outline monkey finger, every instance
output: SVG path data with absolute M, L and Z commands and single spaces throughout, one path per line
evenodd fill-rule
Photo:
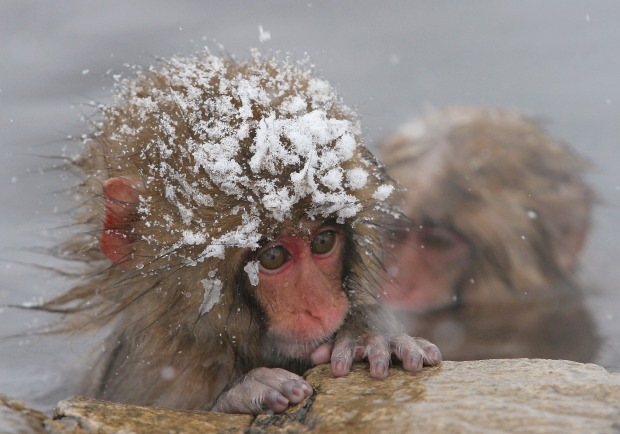
M 359 362 L 363 360 L 366 356 L 366 346 L 364 345 L 357 345 L 353 350 L 353 361 L 355 362 Z
M 261 413 L 269 414 L 280 413 L 284 411 L 288 408 L 290 401 L 281 393 L 274 389 L 261 385 L 263 387 L 256 386 L 258 390 L 258 388 L 264 388 L 259 395 L 261 398 L 255 402 L 260 405 Z
M 350 336 L 344 337 L 339 333 L 336 338 L 332 351 L 331 358 L 331 368 L 334 376 L 344 376 L 349 373 L 353 361 L 355 345 L 355 341 Z
M 290 400 L 279 391 L 262 384 L 258 383 L 252 386 L 252 393 L 255 399 L 248 400 L 250 405 L 250 403 L 260 407 L 260 411 L 257 413 L 265 413 L 267 414 L 280 413 L 286 410 L 289 406 Z
M 380 335 L 371 335 L 366 338 L 366 345 L 365 354 L 368 359 L 370 366 L 370 373 L 372 377 L 379 379 L 385 379 L 388 375 L 388 368 L 390 363 L 391 355 L 389 344 L 387 339 Z
M 313 394 L 313 388 L 301 377 L 284 369 L 278 368 L 258 368 L 251 371 L 247 376 L 252 380 L 257 381 L 266 386 L 280 393 L 285 397 L 293 404 L 300 402 L 307 397 Z
M 390 344 L 392 354 L 401 361 L 404 369 L 410 372 L 418 372 L 423 369 L 424 361 L 424 351 L 416 342 L 414 338 L 403 334 L 404 335 L 399 335 L 391 339 Z
M 436 346 L 425 340 L 402 334 L 391 339 L 390 344 L 391 350 L 395 357 L 402 361 L 404 369 L 411 372 L 419 372 L 424 365 L 434 365 L 441 362 L 441 354 Z
M 285 410 L 289 404 L 289 400 L 282 394 L 276 390 L 253 379 L 244 379 L 218 398 L 211 410 L 226 413 L 256 414 L 267 413 L 279 413 Z
M 315 365 L 317 365 L 330 362 L 333 348 L 333 343 L 327 343 L 319 346 L 310 356 L 311 362 Z
M 424 339 L 420 338 L 413 338 L 418 346 L 420 347 L 423 353 L 424 361 L 424 366 L 433 366 L 439 364 L 442 360 L 442 356 L 440 351 L 438 347 L 430 342 Z
M 245 377 L 219 398 L 212 410 L 230 413 L 247 413 L 252 414 L 271 413 L 280 413 L 287 409 L 290 404 L 298 403 L 312 394 L 312 387 L 299 376 L 283 369 L 258 368 L 249 372 Z

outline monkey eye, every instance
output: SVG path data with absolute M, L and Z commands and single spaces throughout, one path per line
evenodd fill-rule
M 314 237 L 311 243 L 311 249 L 313 253 L 319 254 L 323 254 L 327 253 L 332 250 L 335 244 L 336 239 L 336 235 L 334 230 L 328 230 L 321 232 Z
M 425 228 L 420 232 L 420 237 L 421 243 L 428 247 L 439 250 L 443 250 L 448 249 L 453 247 L 456 242 L 456 238 L 454 234 L 450 231 L 444 228 L 436 227 L 431 227 Z
M 282 246 L 278 245 L 268 248 L 259 254 L 258 258 L 260 265 L 269 270 L 273 270 L 278 268 L 282 266 L 286 259 L 286 249 Z

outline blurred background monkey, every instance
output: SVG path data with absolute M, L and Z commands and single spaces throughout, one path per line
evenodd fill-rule
M 390 174 L 407 189 L 402 195 L 404 211 L 413 223 L 400 237 L 406 242 L 395 244 L 393 258 L 387 269 L 392 283 L 386 284 L 386 301 L 409 324 L 409 328 L 439 344 L 446 359 L 468 359 L 514 357 L 563 358 L 588 362 L 595 356 L 599 343 L 592 320 L 583 302 L 576 275 L 578 260 L 588 232 L 595 195 L 581 177 L 588 164 L 566 146 L 553 138 L 531 119 L 511 110 L 452 107 L 429 115 L 406 125 L 384 142 L 379 153 Z

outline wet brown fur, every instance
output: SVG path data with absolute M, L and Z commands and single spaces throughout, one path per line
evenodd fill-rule
M 150 164 L 160 164 L 161 158 L 154 149 L 145 151 L 145 146 L 156 134 L 163 140 L 172 140 L 159 126 L 161 120 L 153 116 L 138 120 L 134 97 L 176 92 L 182 98 L 188 95 L 182 83 L 170 85 L 176 74 L 184 74 L 174 62 L 163 61 L 159 68 L 137 72 L 137 78 L 122 85 L 116 106 L 102 109 L 102 118 L 85 140 L 85 149 L 72 165 L 84 181 L 76 188 L 83 199 L 77 221 L 89 229 L 90 235 L 78 235 L 64 245 L 65 256 L 85 263 L 87 277 L 76 283 L 70 291 L 46 303 L 42 308 L 68 313 L 58 325 L 60 331 L 98 330 L 107 325 L 111 331 L 104 352 L 88 375 L 82 391 L 92 396 L 143 404 L 188 408 L 206 408 L 228 383 L 254 367 L 276 365 L 300 373 L 308 367 L 307 362 L 284 360 L 277 354 L 265 356 L 260 338 L 266 325 L 264 314 L 247 291 L 248 279 L 242 267 L 252 253 L 250 248 L 226 247 L 226 259 L 198 257 L 204 246 L 183 245 L 172 251 L 165 250 L 179 239 L 171 235 L 187 226 L 164 197 L 165 184 L 176 180 L 154 178 L 147 181 Z M 354 193 L 363 205 L 363 211 L 343 222 L 348 234 L 344 276 L 345 288 L 351 305 L 376 304 L 374 276 L 380 267 L 381 241 L 378 237 L 382 227 L 390 224 L 392 217 L 383 205 L 371 197 L 378 185 L 393 183 L 356 137 L 358 145 L 353 158 L 345 163 L 345 167 L 363 167 L 370 172 L 368 184 Z M 141 214 L 132 225 L 133 252 L 124 264 L 112 264 L 101 251 L 99 243 L 105 213 L 103 183 L 114 176 L 144 180 L 145 191 L 139 193 L 154 198 L 148 217 Z M 190 196 L 182 199 L 196 210 L 192 224 L 209 226 L 214 234 L 231 230 L 241 223 L 241 212 L 235 213 L 230 210 L 249 207 L 248 198 L 225 194 L 212 182 L 200 190 L 214 198 L 215 206 L 197 206 Z M 182 124 L 190 114 L 207 122 L 228 122 L 235 129 L 235 119 L 212 119 L 207 106 L 203 111 L 190 113 L 171 99 L 168 105 L 158 107 L 159 112 L 168 113 L 176 125 L 177 141 L 203 140 Z M 296 225 L 307 216 L 308 200 L 297 203 L 291 217 L 282 222 L 272 218 L 265 211 L 261 227 L 267 240 Z M 255 68 L 267 71 L 270 78 L 281 72 L 279 61 L 254 58 L 246 62 L 221 59 L 227 67 L 229 78 L 250 73 Z M 201 282 L 214 269 L 224 286 L 221 301 L 206 314 L 199 314 L 204 292 Z M 288 69 L 290 89 L 283 89 L 283 98 L 293 92 L 303 94 L 312 75 L 302 69 Z M 325 108 L 331 118 L 356 121 L 349 109 L 336 100 Z M 192 155 L 181 148 L 179 152 L 165 161 L 177 168 L 193 166 Z M 187 182 L 205 180 L 205 173 L 186 170 Z M 141 130 L 137 140 L 123 133 L 124 125 Z M 292 170 L 301 169 L 283 167 L 279 178 L 284 185 Z M 250 175 L 246 154 L 236 160 Z M 173 367 L 174 377 L 164 378 L 162 369 Z M 173 224 L 163 220 L 163 215 L 173 215 Z M 353 239 L 373 240 L 362 246 Z M 197 55 L 191 61 L 199 64 L 205 60 Z M 238 107 L 241 103 L 231 94 L 231 102 Z M 195 265 L 188 265 L 188 258 L 199 259 Z M 251 135 L 241 146 L 250 147 Z M 266 114 L 253 112 L 255 120 Z M 281 100 L 276 100 L 273 105 L 276 111 Z M 256 178 L 271 175 L 260 172 Z

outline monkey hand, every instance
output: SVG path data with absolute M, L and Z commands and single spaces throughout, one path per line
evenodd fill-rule
M 354 320 L 346 321 L 336 335 L 333 343 L 327 343 L 320 346 L 312 353 L 311 360 L 315 365 L 331 362 L 332 373 L 336 376 L 344 376 L 349 373 L 352 363 L 367 359 L 369 363 L 371 376 L 378 379 L 385 379 L 388 375 L 388 366 L 393 358 L 400 360 L 404 369 L 410 372 L 419 372 L 424 366 L 435 365 L 442 361 L 442 357 L 438 347 L 426 340 L 399 333 L 391 333 L 390 329 L 396 329 L 387 313 L 383 312 L 379 309 L 372 308 L 363 316 L 357 316 L 368 320 L 361 322 Z
M 277 368 L 263 368 L 253 370 L 234 382 L 218 396 L 210 410 L 227 413 L 266 414 L 280 413 L 287 409 L 289 405 L 298 403 L 313 393 L 312 387 L 299 376 L 283 369 Z

